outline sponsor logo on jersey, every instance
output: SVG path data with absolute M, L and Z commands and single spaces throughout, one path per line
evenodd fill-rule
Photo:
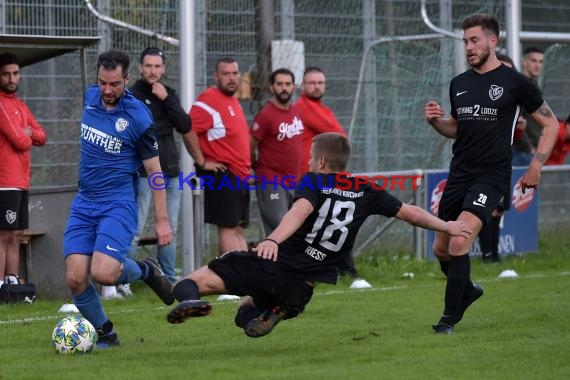
M 294 117 L 294 118 L 291 124 L 283 123 L 279 124 L 279 133 L 277 137 L 277 141 L 282 141 L 286 138 L 290 139 L 296 136 L 301 135 L 304 129 L 303 123 L 298 117 Z
M 534 194 L 534 189 L 530 188 L 525 189 L 524 194 L 522 191 L 522 176 L 516 183 L 513 189 L 512 196 L 512 204 L 515 209 L 519 212 L 524 212 L 531 204 L 533 200 Z
M 127 128 L 129 124 L 127 120 L 123 118 L 120 118 L 116 121 L 115 126 L 115 130 L 118 132 L 123 132 Z
M 469 91 L 462 91 L 460 92 L 456 92 L 456 95 L 457 97 L 464 94 L 468 92 Z
M 6 220 L 9 224 L 13 224 L 15 221 L 17 217 L 17 213 L 16 212 L 11 210 L 7 210 L 6 213 Z
M 489 96 L 491 100 L 495 101 L 499 99 L 502 96 L 503 92 L 503 87 L 500 87 L 496 85 L 491 85 L 490 89 L 489 90 Z
M 117 154 L 121 153 L 122 140 L 120 138 L 113 136 L 94 128 L 82 123 L 81 126 L 81 138 L 85 141 L 94 144 L 103 148 L 106 153 Z
M 432 192 L 431 202 L 430 206 L 430 210 L 433 215 L 438 215 L 439 206 L 442 195 L 447 183 L 447 179 L 444 179 L 437 184 Z

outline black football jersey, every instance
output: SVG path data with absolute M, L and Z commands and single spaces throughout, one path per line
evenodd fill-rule
M 451 114 L 457 121 L 458 127 L 456 140 L 453 145 L 453 157 L 451 165 L 451 174 L 455 171 L 468 174 L 479 174 L 483 172 L 501 172 L 510 177 L 512 153 L 511 146 L 516 122 L 521 111 L 521 105 L 529 114 L 534 112 L 543 104 L 543 99 L 539 90 L 525 76 L 504 65 L 502 65 L 492 71 L 482 74 L 469 70 L 457 76 L 451 81 L 449 89 L 451 108 Z
M 350 255 L 358 232 L 362 224 L 368 216 L 376 214 L 391 217 L 397 214 L 403 203 L 385 191 L 372 188 L 369 184 L 361 185 L 355 185 L 353 177 L 347 177 L 341 174 L 326 174 L 306 173 L 298 183 L 294 199 L 303 198 L 309 201 L 315 209 L 299 229 L 279 246 L 278 264 L 285 270 L 305 280 L 336 284 L 337 276 L 337 266 Z

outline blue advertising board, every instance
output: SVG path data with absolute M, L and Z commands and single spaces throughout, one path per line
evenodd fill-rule
M 538 192 L 533 189 L 527 189 L 523 195 L 520 184 L 520 180 L 527 168 L 513 168 L 511 183 L 510 208 L 504 215 L 501 221 L 501 228 L 499 242 L 499 254 L 503 256 L 531 252 L 537 252 L 538 248 Z M 426 209 L 436 215 L 443 190 L 447 181 L 447 171 L 439 170 L 425 171 Z M 434 237 L 434 231 L 427 230 L 426 249 L 428 259 L 434 259 L 432 248 Z M 480 256 L 481 252 L 478 237 L 471 248 L 470 256 Z

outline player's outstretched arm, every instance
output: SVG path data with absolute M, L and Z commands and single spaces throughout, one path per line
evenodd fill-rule
M 257 247 L 253 248 L 253 251 L 257 253 L 257 256 L 270 260 L 276 261 L 278 252 L 278 244 L 289 238 L 292 234 L 300 228 L 308 216 L 313 212 L 314 208 L 310 202 L 303 198 L 298 198 L 293 204 L 290 210 L 286 213 L 278 227 L 267 237 L 267 239 L 260 242 Z
M 435 130 L 443 136 L 449 138 L 456 138 L 457 134 L 457 121 L 452 117 L 444 118 L 444 112 L 437 102 L 431 100 L 426 103 L 424 107 L 424 114 L 427 121 Z
M 440 232 L 446 233 L 452 236 L 461 236 L 465 238 L 470 238 L 472 234 L 472 230 L 463 222 L 457 221 L 450 221 L 446 222 L 438 218 L 421 208 L 414 205 L 410 205 L 404 203 L 396 215 L 396 218 L 403 220 L 412 225 Z

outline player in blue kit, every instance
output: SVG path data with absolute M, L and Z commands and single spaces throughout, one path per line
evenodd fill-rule
M 444 300 L 444 311 L 438 322 L 433 325 L 434 332 L 440 334 L 451 334 L 468 307 L 483 295 L 483 289 L 471 281 L 470 270 L 469 249 L 483 225 L 488 223 L 494 210 L 503 203 L 502 199 L 509 191 L 512 168 L 512 138 L 521 108 L 525 109 L 542 128 L 542 135 L 535 154 L 522 180 L 522 189 L 537 187 L 540 181 L 541 169 L 550 153 L 558 132 L 558 121 L 536 87 L 521 74 L 501 63 L 496 56 L 496 48 L 500 31 L 499 24 L 495 16 L 476 14 L 463 19 L 461 26 L 467 60 L 472 68 L 452 79 L 449 88 L 451 115 L 446 118 L 443 110 L 435 100 L 426 102 L 424 113 L 427 121 L 437 132 L 446 137 L 455 139 L 448 180 L 440 202 L 438 215 L 441 219 L 464 221 L 474 233 L 469 239 L 452 237 L 436 232 L 433 250 L 447 279 Z
M 463 222 L 444 222 L 419 207 L 403 203 L 384 190 L 375 189 L 369 184 L 359 183 L 356 178 L 344 176 L 351 151 L 349 140 L 339 133 L 329 132 L 314 137 L 309 162 L 311 173 L 304 174 L 296 190 L 292 207 L 285 215 L 277 228 L 251 252 L 228 252 L 179 281 L 174 288 L 174 295 L 180 303 L 169 312 L 167 319 L 170 323 L 183 323 L 187 318 L 209 315 L 212 306 L 206 301 L 200 299 L 200 295 L 227 293 L 247 296 L 239 307 L 235 322 L 249 337 L 258 337 L 268 334 L 280 320 L 294 317 L 302 312 L 312 296 L 315 283 L 336 283 L 338 264 L 344 262 L 351 253 L 356 237 L 363 222 L 369 215 L 381 215 L 398 218 L 414 225 L 467 239 L 471 234 Z M 342 191 L 338 186 L 342 178 Z
M 101 54 L 97 61 L 98 84 L 89 87 L 84 94 L 84 108 L 81 123 L 81 144 L 79 168 L 79 191 L 71 206 L 68 222 L 64 236 L 64 254 L 66 265 L 66 280 L 72 294 L 74 303 L 85 318 L 93 324 L 98 333 L 97 347 L 102 348 L 119 345 L 119 340 L 111 322 L 104 311 L 94 285 L 89 281 L 89 277 L 99 284 L 108 285 L 128 283 L 143 279 L 167 305 L 174 302 L 171 285 L 158 266 L 155 258 L 149 258 L 138 262 L 126 257 L 137 229 L 137 198 L 138 170 L 142 164 L 148 173 L 161 172 L 152 117 L 144 104 L 133 97 L 126 88 L 130 60 L 127 54 L 120 51 L 111 50 Z M 153 191 L 156 216 L 156 231 L 159 245 L 168 245 L 172 239 L 172 230 L 168 220 L 165 191 Z

